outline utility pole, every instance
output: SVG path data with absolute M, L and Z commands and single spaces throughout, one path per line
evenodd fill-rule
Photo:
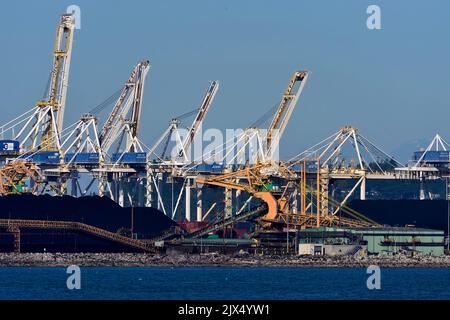
M 447 211 L 448 218 L 447 235 L 447 249 L 449 252 L 450 248 L 450 214 L 449 197 L 449 192 L 448 177 L 446 177 L 446 193 Z
M 134 206 L 132 202 L 131 207 L 131 238 L 134 238 Z
M 286 253 L 288 256 L 289 252 L 289 216 L 287 216 L 286 219 L 287 224 L 286 233 Z

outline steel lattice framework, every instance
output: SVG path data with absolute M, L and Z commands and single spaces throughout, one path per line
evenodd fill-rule
M 74 29 L 74 20 L 72 15 L 62 15 L 60 22 L 57 28 L 55 47 L 53 52 L 54 58 L 49 87 L 48 98 L 38 102 L 34 111 L 28 118 L 22 128 L 14 138 L 20 141 L 21 150 L 28 152 L 33 152 L 37 150 L 48 151 L 61 151 L 60 136 L 63 126 L 70 67 Z

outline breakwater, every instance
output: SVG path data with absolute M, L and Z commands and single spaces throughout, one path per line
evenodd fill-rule
M 178 255 L 174 256 L 125 253 L 87 253 L 83 254 L 49 253 L 0 253 L 0 266 L 66 266 L 70 265 L 89 266 L 163 266 L 171 267 L 186 266 L 224 266 L 257 267 L 263 266 L 272 267 L 327 267 L 331 268 L 340 267 L 347 267 L 351 268 L 366 267 L 370 265 L 376 265 L 382 267 L 432 267 L 445 268 L 450 267 L 450 256 L 435 257 L 429 256 L 421 256 L 411 257 L 403 255 L 389 256 L 375 256 L 357 257 L 351 256 L 329 257 L 294 256 L 279 256 L 227 255 L 214 254 L 204 255 Z

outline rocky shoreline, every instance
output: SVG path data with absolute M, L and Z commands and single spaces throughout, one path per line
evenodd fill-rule
M 219 254 L 178 256 L 120 253 L 77 253 L 73 254 L 61 253 L 0 253 L 0 266 L 62 266 L 66 267 L 70 265 L 87 266 L 122 266 L 126 267 L 143 266 L 180 267 L 184 266 L 251 267 L 325 267 L 329 268 L 342 267 L 355 268 L 376 265 L 380 267 L 421 267 L 446 268 L 450 267 L 450 256 L 434 257 L 425 256 L 409 257 L 400 255 L 377 257 L 373 256 L 363 257 L 344 256 L 338 257 L 328 257 L 292 256 L 288 257 L 278 256 L 224 255 Z

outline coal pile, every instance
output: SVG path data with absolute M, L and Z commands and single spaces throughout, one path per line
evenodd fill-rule
M 114 232 L 130 232 L 132 228 L 134 233 L 139 238 L 150 238 L 160 234 L 175 224 L 175 222 L 158 210 L 151 208 L 123 208 L 107 197 L 89 196 L 76 198 L 69 196 L 57 196 L 44 195 L 36 196 L 28 194 L 21 195 L 10 195 L 0 197 L 0 219 L 16 219 L 81 222 Z
M 351 208 L 372 219 L 382 225 L 397 226 L 403 227 L 406 225 L 414 225 L 414 227 L 441 230 L 448 231 L 449 211 L 448 202 L 445 200 L 353 200 L 347 205 Z

